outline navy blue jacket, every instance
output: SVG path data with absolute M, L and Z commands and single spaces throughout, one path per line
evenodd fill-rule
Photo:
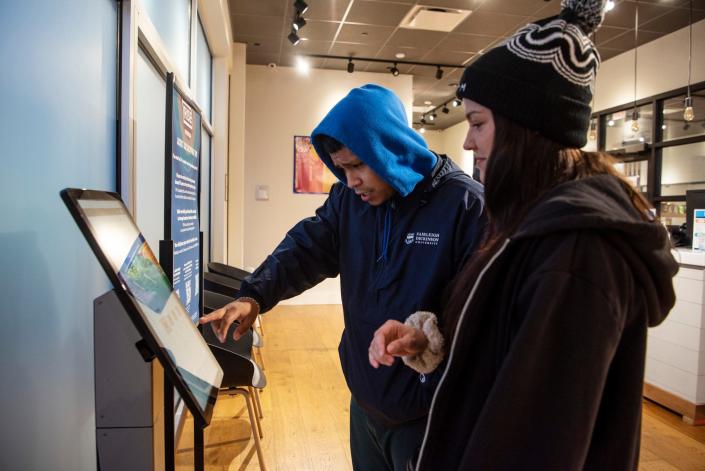
M 397 190 L 395 196 L 381 206 L 373 206 L 363 201 L 353 191 L 338 182 L 333 186 L 329 196 L 313 217 L 305 219 L 292 228 L 276 249 L 241 286 L 241 295 L 256 298 L 264 313 L 281 300 L 295 296 L 329 277 L 340 276 L 345 329 L 339 347 L 342 369 L 353 396 L 366 412 L 383 425 L 394 425 L 426 416 L 440 373 L 422 376 L 397 361 L 392 367 L 375 369 L 369 364 L 367 351 L 375 330 L 388 319 L 403 320 L 418 309 L 440 312 L 441 295 L 471 252 L 484 225 L 482 186 L 459 169 L 450 159 L 430 152 L 422 138 L 408 127 L 404 111 L 397 98 L 386 89 L 369 85 L 354 90 L 332 110 L 311 136 L 327 134 L 345 145 Z M 317 148 L 320 158 L 341 177 L 340 169 L 332 167 L 329 155 Z M 361 125 L 349 122 L 361 117 L 365 120 Z
M 276 249 L 241 287 L 241 295 L 258 299 L 264 313 L 281 300 L 297 295 L 328 277 L 340 276 L 345 325 L 339 349 L 342 368 L 353 396 L 370 415 L 385 424 L 399 423 L 427 415 L 439 372 L 423 377 L 397 361 L 392 367 L 375 369 L 370 366 L 367 351 L 374 332 L 387 319 L 405 320 L 408 315 L 418 310 L 440 311 L 441 295 L 472 250 L 482 223 L 483 204 L 480 185 L 465 174 L 449 159 L 442 155 L 436 169 L 407 197 L 395 196 L 389 203 L 379 207 L 369 205 L 340 183 L 334 185 L 328 198 L 313 217 L 305 219 L 292 228 Z M 391 210 L 392 218 L 387 259 L 379 261 L 386 208 Z

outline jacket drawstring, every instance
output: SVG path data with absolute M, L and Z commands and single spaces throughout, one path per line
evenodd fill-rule
M 391 219 L 392 213 L 390 204 L 386 204 L 386 209 L 384 221 L 384 225 L 382 238 L 382 242 L 381 253 L 377 261 L 387 261 L 387 255 L 389 240 L 391 229 Z

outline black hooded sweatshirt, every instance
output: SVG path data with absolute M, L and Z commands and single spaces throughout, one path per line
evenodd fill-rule
M 640 439 L 641 409 L 647 327 L 660 324 L 676 301 L 671 281 L 677 270 L 666 232 L 660 223 L 643 221 L 616 177 L 597 176 L 558 185 L 532 209 L 519 228 L 487 264 L 472 289 L 454 336 L 446 369 L 434 397 L 426 433 L 417 464 L 417 470 L 620 470 L 637 469 Z

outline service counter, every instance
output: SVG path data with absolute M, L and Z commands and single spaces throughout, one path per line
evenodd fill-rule
M 666 319 L 660 326 L 649 329 L 646 366 L 644 396 L 682 415 L 685 422 L 696 425 L 705 425 L 705 252 L 694 252 L 689 249 L 677 249 L 672 252 L 681 267 L 673 282 L 676 294 L 676 304 Z

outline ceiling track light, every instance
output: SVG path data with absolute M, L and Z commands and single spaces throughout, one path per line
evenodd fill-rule
M 398 66 L 400 64 L 415 66 L 432 67 L 436 69 L 435 75 L 437 79 L 441 79 L 445 74 L 445 69 L 457 69 L 464 70 L 465 66 L 461 64 L 454 64 L 434 63 L 389 59 L 384 59 L 373 57 L 355 57 L 356 60 L 366 62 L 377 63 L 394 64 L 386 69 L 390 70 L 396 77 L 400 72 L 395 73 L 395 69 L 399 71 Z M 343 60 L 348 61 L 351 56 L 343 56 L 324 54 L 306 54 L 307 57 L 320 59 L 333 60 Z M 457 84 L 452 85 L 457 87 Z
M 452 106 L 455 107 L 459 107 L 461 104 L 461 100 L 457 98 L 455 98 L 452 102 Z
M 347 65 L 347 72 L 349 73 L 353 73 L 355 68 L 355 64 L 353 62 L 352 58 L 350 58 Z
M 301 38 L 297 35 L 296 31 L 292 30 L 290 34 L 287 37 L 291 44 L 295 46 L 301 41 Z
M 305 1 L 301 0 L 296 0 L 294 3 L 294 7 L 298 16 L 300 16 L 304 14 L 308 9 L 308 5 Z
M 393 76 L 397 77 L 400 73 L 399 69 L 397 67 L 397 62 L 394 62 L 393 67 L 390 67 L 389 69 Z
M 294 21 L 292 25 L 293 29 L 297 31 L 298 31 L 306 25 L 306 20 L 302 17 L 301 16 L 297 16 Z
M 447 104 L 448 103 L 444 104 L 441 110 L 444 114 L 449 114 L 449 107 L 448 109 Z

